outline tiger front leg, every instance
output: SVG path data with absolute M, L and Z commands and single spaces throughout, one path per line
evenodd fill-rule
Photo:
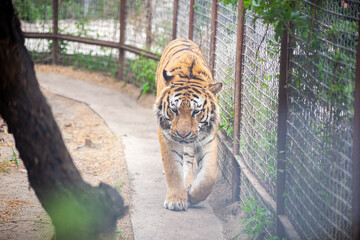
M 185 181 L 185 185 L 187 190 L 189 190 L 191 187 L 193 183 L 194 179 L 194 168 L 196 168 L 196 163 L 194 160 L 194 148 L 185 146 L 184 148 L 183 159 L 183 165 Z
M 191 187 L 188 191 L 189 199 L 189 203 L 193 205 L 205 200 L 211 192 L 216 179 L 217 163 L 217 141 L 216 136 L 212 141 L 202 148 L 200 148 L 199 152 L 195 154 L 195 159 L 197 163 L 199 170 L 193 183 Z
M 167 140 L 163 136 L 161 132 L 159 134 L 160 145 L 162 158 L 163 167 L 165 174 L 167 185 L 167 191 L 166 198 L 164 202 L 164 207 L 169 210 L 178 211 L 186 210 L 188 205 L 187 192 L 184 185 L 183 169 L 182 166 L 183 149 L 181 145 Z

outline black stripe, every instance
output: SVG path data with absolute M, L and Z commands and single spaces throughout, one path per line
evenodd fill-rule
M 200 146 L 196 147 L 194 150 L 194 154 L 196 155 L 200 152 L 201 148 Z
M 181 69 L 181 67 L 177 67 L 172 69 L 168 72 L 173 72 L 179 69 Z
M 177 75 L 181 78 L 190 79 L 190 77 L 186 75 L 183 75 L 179 74 Z
M 210 152 L 207 152 L 203 154 L 201 158 L 197 160 L 197 165 L 199 166 L 205 155 L 209 153 Z
M 198 89 L 194 88 L 192 88 L 193 91 L 199 94 L 201 94 L 201 93 Z
M 175 82 L 178 84 L 181 84 L 179 83 L 184 84 L 188 82 L 183 80 L 179 80 Z
M 189 68 L 189 74 L 190 78 L 193 78 L 193 76 L 192 72 L 194 68 L 195 64 L 195 58 L 192 62 L 190 67 Z
M 164 119 L 166 118 L 159 116 L 161 117 L 157 116 L 159 117 L 159 121 L 161 128 L 161 129 L 165 130 L 170 129 L 170 126 L 167 120 Z M 163 136 L 168 140 L 164 135 Z
M 178 44 L 180 45 L 177 45 L 171 48 L 166 54 L 164 59 L 167 59 L 167 61 L 165 65 L 164 64 L 164 68 L 165 70 L 167 66 L 173 57 L 175 57 L 176 53 L 179 52 L 186 50 L 187 50 L 194 53 L 192 49 L 191 48 L 192 45 L 182 44 Z M 175 53 L 171 53 L 169 52 L 175 48 L 177 47 L 182 47 L 179 51 L 178 49 Z M 171 54 L 171 56 L 168 56 L 168 54 Z
M 185 156 L 194 157 L 194 156 L 187 154 L 189 153 L 184 153 Z
M 192 76 L 189 78 L 201 81 L 205 81 L 205 80 L 194 75 L 190 75 Z
M 202 146 L 205 146 L 215 140 L 215 134 L 214 137 L 209 141 L 205 144 Z
M 188 51 L 193 52 L 191 48 L 182 48 L 178 50 L 177 50 L 173 53 L 172 54 L 170 57 L 171 58 L 175 56 L 177 54 L 184 51 Z
M 192 45 L 188 45 L 183 43 L 174 43 L 174 46 L 173 46 L 167 50 L 166 53 L 164 52 L 165 53 L 162 53 L 167 55 L 168 54 L 174 49 L 178 47 L 185 46 L 189 47 L 190 46 Z
M 183 158 L 183 156 L 178 153 L 178 152 L 174 150 L 170 150 L 173 152 L 178 155 L 182 160 Z
M 207 77 L 209 76 L 206 72 L 202 71 L 200 71 L 199 74 L 201 74 Z
M 189 86 L 184 86 L 186 87 L 180 87 L 174 90 L 177 91 L 185 90 L 189 89 Z
M 202 86 L 201 85 L 197 85 L 197 84 L 192 83 L 188 86 L 195 88 L 199 91 L 200 88 L 201 90 Z M 201 94 L 200 91 L 199 94 Z

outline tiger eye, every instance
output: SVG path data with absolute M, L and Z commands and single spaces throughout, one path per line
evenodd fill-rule
M 178 114 L 178 110 L 176 109 L 174 109 L 170 108 L 171 112 L 172 112 L 177 115 Z
M 200 113 L 200 111 L 198 110 L 194 110 L 193 113 L 193 115 L 196 115 Z

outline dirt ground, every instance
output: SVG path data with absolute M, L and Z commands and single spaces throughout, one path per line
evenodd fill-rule
M 130 187 L 121 140 L 116 137 L 101 118 L 85 104 L 59 96 L 47 91 L 43 91 L 52 107 L 53 113 L 62 133 L 64 141 L 84 179 L 93 185 L 98 185 L 100 181 L 107 183 L 117 189 L 125 201 L 126 205 L 130 206 Z M 16 150 L 12 135 L 7 133 L 7 127 L 0 118 L 0 240 L 5 239 L 51 239 L 53 235 L 53 228 L 50 220 L 38 201 L 33 191 L 29 186 L 25 169 Z M 214 212 L 223 224 L 225 239 L 232 239 L 240 232 L 238 239 L 247 239 L 241 223 L 244 217 L 238 204 L 231 204 L 231 188 L 220 174 L 209 200 Z M 76 71 L 69 67 L 36 65 L 36 71 L 56 73 L 90 82 L 121 91 L 136 99 L 139 95 L 141 89 L 129 84 L 116 81 L 99 73 L 83 71 Z M 117 239 L 133 239 L 133 235 L 129 213 L 118 222 Z M 150 94 L 142 97 L 137 102 L 146 107 L 151 108 L 156 98 Z
M 244 224 L 243 224 L 245 217 L 244 213 L 241 210 L 240 202 L 232 203 L 232 190 L 230 185 L 221 174 L 218 170 L 217 178 L 216 182 L 212 191 L 209 197 L 209 203 L 218 219 L 222 222 L 223 226 L 223 232 L 225 239 L 241 240 L 245 240 L 250 239 L 248 235 L 245 232 Z
M 52 107 L 53 113 L 60 128 L 67 147 L 70 152 L 77 167 L 86 181 L 93 185 L 97 185 L 102 181 L 112 186 L 119 191 L 121 195 L 125 200 L 125 204 L 129 206 L 130 190 L 125 160 L 121 140 L 116 137 L 110 130 L 103 120 L 85 104 L 70 100 L 66 98 L 44 91 L 44 93 Z M 53 235 L 53 228 L 50 219 L 42 208 L 33 191 L 28 184 L 26 171 L 15 148 L 12 135 L 7 133 L 7 128 L 1 119 L 0 143 L 0 239 L 51 239 Z M 117 239 L 133 239 L 131 223 L 129 214 L 117 222 Z

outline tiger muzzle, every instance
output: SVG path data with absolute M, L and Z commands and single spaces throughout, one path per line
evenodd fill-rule
M 176 130 L 177 135 L 184 139 L 188 138 L 189 136 L 190 138 L 191 132 L 192 131 L 179 131 L 181 132 L 177 131 Z

